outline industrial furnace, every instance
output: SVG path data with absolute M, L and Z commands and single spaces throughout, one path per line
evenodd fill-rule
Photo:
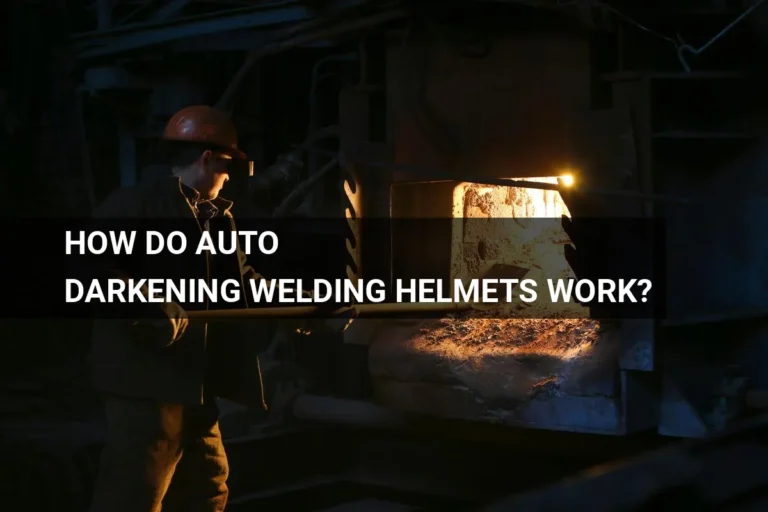
M 500 303 L 481 311 L 446 314 L 444 318 L 372 321 L 368 329 L 352 328 L 346 337 L 349 343 L 369 343 L 369 365 L 376 402 L 394 409 L 456 419 L 474 420 L 537 428 L 608 434 L 625 434 L 637 425 L 631 424 L 632 408 L 652 405 L 626 401 L 635 384 L 620 368 L 623 325 L 592 320 L 588 308 L 570 303 L 531 305 L 519 302 L 512 304 Z M 493 264 L 511 265 L 526 270 L 529 277 L 575 278 L 563 251 L 570 241 L 559 220 L 570 213 L 558 191 L 443 181 L 439 182 L 399 182 L 390 187 L 392 218 L 450 218 L 450 229 L 422 235 L 419 244 L 407 233 L 398 233 L 396 221 L 391 237 L 392 273 L 398 277 L 426 272 L 446 280 L 472 278 Z M 528 182 L 557 183 L 558 177 L 526 178 Z M 366 220 L 357 218 L 352 224 L 364 228 Z M 550 310 L 530 311 L 536 307 Z
M 507 265 L 530 276 L 573 277 L 565 256 L 570 243 L 558 217 L 582 218 L 586 213 L 551 189 L 567 172 L 576 176 L 574 187 L 629 192 L 606 203 L 591 196 L 598 216 L 667 216 L 675 241 L 668 247 L 670 320 L 596 321 L 584 307 L 537 311 L 527 304 L 505 304 L 418 320 L 357 318 L 339 346 L 336 335 L 280 339 L 264 350 L 273 330 L 257 321 L 227 341 L 251 344 L 271 400 L 269 414 L 222 402 L 220 422 L 230 461 L 231 510 L 321 509 L 362 495 L 444 510 L 461 502 L 463 510 L 500 494 L 519 492 L 641 449 L 640 436 L 617 437 L 643 429 L 680 437 L 704 436 L 743 417 L 747 407 L 768 408 L 768 332 L 763 325 L 734 324 L 746 314 L 765 318 L 764 198 L 745 200 L 768 187 L 764 181 L 768 150 L 744 154 L 766 120 L 751 120 L 764 104 L 765 86 L 746 71 L 764 67 L 755 50 L 766 47 L 768 0 L 421 2 L 225 2 L 81 2 L 8 2 L 13 62 L 12 80 L 0 90 L 12 154 L 28 141 L 26 171 L 16 175 L 10 210 L 86 215 L 116 184 L 129 185 L 159 170 L 149 150 L 171 113 L 186 105 L 215 103 L 231 111 L 247 154 L 265 165 L 279 154 L 277 166 L 256 173 L 249 187 L 231 181 L 238 219 L 272 213 L 269 199 L 284 199 L 273 215 L 336 216 L 341 211 L 331 193 L 339 167 L 344 178 L 343 200 L 350 226 L 348 278 L 391 280 L 395 277 L 470 278 Z M 11 327 L 7 377 L 3 379 L 6 482 L 20 500 L 9 508 L 31 510 L 86 509 L 104 434 L 81 359 L 87 344 L 79 326 L 37 322 L 32 330 Z M 750 460 L 764 459 L 754 432 L 740 432 L 747 442 L 694 447 L 696 459 L 663 456 L 646 471 L 607 475 L 604 489 L 585 485 L 582 499 L 569 488 L 542 492 L 561 508 L 622 508 L 649 489 L 628 494 L 620 483 L 642 480 L 665 492 L 696 473 L 704 477 L 696 485 L 719 499 L 729 492 L 759 494 Z M 302 240 L 287 263 L 293 278 L 314 275 L 316 253 L 323 252 L 336 279 L 344 249 L 337 231 L 319 233 L 317 246 Z M 650 196 L 711 197 L 683 215 Z M 444 219 L 426 231 L 408 231 L 398 219 Z M 526 461 L 499 473 L 497 460 Z M 75 31 L 69 49 L 61 45 L 68 27 Z M 325 165 L 314 157 L 321 148 L 332 154 Z M 381 231 L 381 218 L 391 220 L 391 232 Z M 212 331 L 235 325 L 211 322 Z M 56 20 L 54 31 L 42 20 Z
M 389 45 L 387 69 L 385 140 L 377 140 L 369 126 L 374 117 L 375 91 L 349 87 L 340 97 L 341 150 L 349 158 L 344 186 L 347 215 L 354 234 L 347 243 L 351 258 L 347 277 L 392 279 L 398 277 L 472 278 L 494 263 L 524 268 L 527 277 L 575 277 L 563 253 L 571 242 L 559 219 L 572 213 L 556 189 L 564 177 L 576 179 L 574 184 L 642 192 L 644 178 L 637 169 L 631 122 L 621 109 L 593 110 L 590 98 L 589 43 L 577 34 L 555 30 L 546 37 L 530 34 L 499 36 L 492 53 L 482 58 L 463 57 L 442 46 L 420 41 Z M 358 320 L 346 335 L 347 343 L 369 344 L 368 361 L 376 403 L 392 409 L 444 417 L 551 430 L 618 435 L 656 427 L 658 399 L 653 389 L 655 321 L 638 319 L 602 323 L 591 318 L 588 308 L 566 304 L 548 304 L 559 311 L 530 311 L 528 305 L 518 303 L 426 320 Z M 366 231 L 366 220 L 371 219 L 452 219 L 431 233 L 398 233 L 396 220 L 390 237 Z M 605 200 L 595 197 L 586 216 L 639 218 L 648 215 L 642 200 Z M 408 171 L 416 167 L 433 171 L 429 177 Z M 506 187 L 500 179 L 528 185 Z M 503 65 L 515 61 L 525 66 Z

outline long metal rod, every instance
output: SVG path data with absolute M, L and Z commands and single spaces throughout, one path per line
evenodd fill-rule
M 330 311 L 317 305 L 235 309 L 194 311 L 187 311 L 188 319 L 202 321 L 213 321 L 238 319 L 275 318 L 301 318 L 342 316 L 347 315 L 359 318 L 442 313 L 452 313 L 471 310 L 476 306 L 465 302 L 455 303 L 399 303 L 363 304 L 339 308 Z M 768 309 L 759 309 L 668 319 L 661 322 L 662 326 L 672 328 L 721 323 L 754 321 L 768 319 Z
M 434 313 L 445 313 L 465 311 L 474 308 L 472 304 L 464 302 L 456 302 L 454 303 L 397 303 L 363 304 L 339 308 L 331 311 L 318 305 L 235 309 L 192 311 L 187 311 L 188 319 L 210 321 L 217 320 L 259 318 L 299 318 L 348 315 L 358 317 L 363 317 L 397 315 L 410 315 Z
M 481 177 L 473 176 L 468 173 L 463 174 L 433 170 L 415 166 L 381 162 L 347 156 L 346 160 L 368 167 L 384 169 L 406 173 L 437 181 L 455 181 L 489 185 L 558 191 L 563 194 L 575 193 L 597 195 L 625 199 L 649 200 L 681 204 L 687 204 L 691 202 L 690 198 L 670 196 L 632 191 L 575 187 L 573 188 L 555 184 L 512 179 Z M 336 153 L 320 150 L 312 150 L 311 152 L 332 157 Z
M 627 199 L 650 200 L 685 204 L 691 201 L 687 198 L 676 197 L 632 191 L 589 188 L 578 187 L 574 188 L 566 187 L 556 184 L 545 183 L 513 179 L 474 177 L 468 175 L 456 176 L 449 176 L 444 172 L 429 170 L 410 166 L 393 164 L 387 165 L 383 163 L 354 159 L 353 160 L 366 166 L 384 168 L 395 171 L 439 178 L 444 179 L 448 177 L 453 180 L 480 184 L 523 188 L 547 190 L 554 190 L 565 194 L 572 193 L 586 194 Z

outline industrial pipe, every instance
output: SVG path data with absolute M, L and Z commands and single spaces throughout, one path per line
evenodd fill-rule
M 329 172 L 337 167 L 338 163 L 337 159 L 334 158 L 317 172 L 313 174 L 306 180 L 300 183 L 281 203 L 274 211 L 273 216 L 277 218 L 285 216 L 291 206 L 297 199 L 301 198 L 310 192 Z
M 330 55 L 322 58 L 313 65 L 311 76 L 309 98 L 309 120 L 307 132 L 308 137 L 317 130 L 317 101 L 316 94 L 318 86 L 321 80 L 321 76 L 319 72 L 320 67 L 329 62 L 353 62 L 359 58 L 356 54 L 340 54 L 338 55 Z M 322 75 L 322 77 L 333 76 L 333 74 Z
M 321 316 L 341 316 L 348 315 L 354 317 L 373 317 L 397 315 L 413 315 L 421 313 L 448 313 L 465 311 L 475 308 L 472 304 L 464 302 L 455 302 L 453 303 L 398 303 L 362 304 L 338 308 L 331 311 L 316 305 L 289 307 L 250 308 L 236 309 L 187 311 L 188 318 L 192 320 L 203 320 L 207 321 L 248 318 L 301 318 Z
M 291 39 L 269 43 L 251 52 L 230 83 L 216 106 L 223 110 L 228 110 L 237 91 L 253 65 L 263 57 L 301 46 L 318 40 L 336 37 L 355 31 L 369 28 L 407 17 L 410 12 L 405 9 L 397 9 L 374 15 L 346 24 L 342 24 L 307 34 L 297 36 Z
M 287 153 L 279 156 L 277 160 L 273 165 L 249 178 L 249 188 L 251 193 L 255 193 L 260 190 L 267 190 L 278 184 L 287 182 L 293 179 L 303 166 L 302 158 L 302 154 L 310 148 L 319 140 L 326 138 L 338 136 L 338 126 L 332 125 L 318 130 L 307 138 L 304 142 Z M 298 193 L 291 196 L 291 202 L 302 194 Z M 308 186 L 302 182 L 297 187 L 303 189 Z

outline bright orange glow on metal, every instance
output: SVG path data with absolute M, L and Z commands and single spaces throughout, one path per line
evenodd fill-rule
M 559 180 L 561 184 L 567 187 L 569 187 L 573 186 L 575 181 L 573 175 L 569 174 L 565 174 L 561 176 L 560 176 Z

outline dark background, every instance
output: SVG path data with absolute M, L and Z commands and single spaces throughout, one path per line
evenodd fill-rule
M 365 343 L 346 343 L 352 336 L 320 336 L 283 345 L 277 359 L 290 362 L 273 376 L 287 396 L 267 419 L 256 411 L 228 410 L 222 421 L 232 468 L 232 510 L 278 509 L 324 510 L 343 505 L 359 511 L 379 506 L 468 510 L 549 484 L 603 462 L 608 468 L 589 472 L 569 488 L 557 487 L 501 510 L 545 510 L 545 497 L 554 510 L 658 510 L 668 506 L 735 510 L 735 501 L 762 511 L 765 486 L 764 426 L 760 422 L 723 440 L 678 446 L 666 456 L 617 470 L 614 462 L 660 445 L 726 432 L 766 408 L 768 341 L 764 324 L 768 294 L 766 97 L 768 5 L 762 5 L 732 28 L 722 31 L 754 3 L 748 0 L 379 2 L 147 0 L 10 0 L 3 3 L 0 161 L 3 220 L 16 226 L 2 236 L 3 269 L 17 280 L 27 271 L 31 282 L 61 278 L 57 244 L 43 230 L 17 229 L 30 219 L 86 218 L 112 189 L 164 172 L 155 145 L 169 116 L 186 105 L 224 102 L 240 132 L 241 143 L 262 178 L 233 180 L 226 187 L 237 219 L 270 216 L 289 194 L 316 176 L 341 149 L 345 159 L 283 210 L 295 218 L 393 217 L 451 217 L 455 183 L 557 175 L 573 169 L 580 198 L 568 198 L 576 222 L 583 217 L 645 217 L 663 223 L 665 242 L 654 247 L 663 269 L 665 315 L 644 325 L 625 322 L 610 375 L 579 397 L 563 391 L 559 405 L 522 417 L 500 419 L 487 413 L 413 419 L 381 405 L 375 392 L 373 335 L 354 335 Z M 3 354 L 0 358 L 0 425 L 2 500 L 14 510 L 86 510 L 104 432 L 99 402 L 88 381 L 89 322 L 80 320 L 25 320 L 8 313 L 2 323 Z M 307 221 L 301 227 L 319 255 L 297 243 L 277 269 L 297 269 L 308 275 L 338 275 L 348 265 L 364 278 L 392 277 L 393 262 L 444 261 L 444 248 L 393 247 L 391 238 L 363 228 L 346 248 L 349 232 Z M 421 382 L 396 396 L 421 399 L 416 415 L 444 406 L 475 407 L 477 396 L 463 395 L 447 405 L 420 392 L 430 383 Z M 44 291 L 31 286 L 20 293 L 3 282 L 8 311 L 41 308 Z M 261 179 L 285 163 L 285 154 L 299 150 L 288 179 Z M 607 232 L 581 251 L 606 257 Z M 321 127 L 336 126 L 333 135 L 308 141 Z M 697 56 L 685 52 L 684 43 L 699 49 L 723 32 Z M 649 485 L 635 494 L 626 489 L 640 478 Z M 265 331 L 253 338 L 266 346 L 270 337 Z M 234 80 L 251 51 L 251 64 Z

